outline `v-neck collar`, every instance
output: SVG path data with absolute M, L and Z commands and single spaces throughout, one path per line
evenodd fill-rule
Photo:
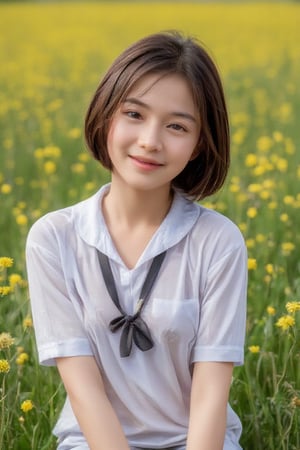
M 138 267 L 148 260 L 152 259 L 158 254 L 177 244 L 187 235 L 196 222 L 201 213 L 201 207 L 197 204 L 187 199 L 176 190 L 170 210 L 152 237 L 141 255 L 134 268 Z M 103 197 L 109 189 L 110 184 L 106 184 L 100 188 L 98 192 L 88 199 L 81 202 L 74 206 L 73 210 L 75 227 L 79 235 L 87 244 L 96 248 L 120 265 L 126 266 L 116 249 L 105 222 L 101 207 Z

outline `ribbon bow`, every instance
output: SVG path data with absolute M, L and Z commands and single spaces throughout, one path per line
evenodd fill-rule
M 126 357 L 130 355 L 133 341 L 139 349 L 143 351 L 146 351 L 150 349 L 154 346 L 150 331 L 144 320 L 139 316 L 139 313 L 132 315 L 122 315 L 117 317 L 111 321 L 109 325 L 109 329 L 114 332 L 123 327 L 121 334 L 120 341 L 120 357 Z
M 134 315 L 127 315 L 123 310 L 120 304 L 113 276 L 108 257 L 99 251 L 98 252 L 99 260 L 102 273 L 106 286 L 112 300 L 119 310 L 121 315 L 112 320 L 109 325 L 109 329 L 114 333 L 122 327 L 122 330 L 120 340 L 120 357 L 126 357 L 130 355 L 133 341 L 140 350 L 145 351 L 151 349 L 154 345 L 149 328 L 145 322 L 140 316 L 142 309 L 145 305 L 166 253 L 166 251 L 156 256 L 153 260 L 141 291 L 140 299 L 137 304 L 136 310 Z

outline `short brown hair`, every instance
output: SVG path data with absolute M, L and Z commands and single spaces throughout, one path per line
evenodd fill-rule
M 125 50 L 113 63 L 98 86 L 87 112 L 85 122 L 85 135 L 87 144 L 94 157 L 105 167 L 112 170 L 112 166 L 107 149 L 107 139 L 110 122 L 115 112 L 138 80 L 146 75 L 155 73 L 168 74 L 176 73 L 184 77 L 187 81 L 191 89 L 195 104 L 199 112 L 201 124 L 201 130 L 198 143 L 199 152 L 197 157 L 189 162 L 182 172 L 173 179 L 172 185 L 186 194 L 191 199 L 202 199 L 218 191 L 224 183 L 229 168 L 230 154 L 229 128 L 227 111 L 222 84 L 218 71 L 212 59 L 204 48 L 193 38 L 184 36 L 177 32 L 167 32 L 150 35 L 138 41 Z

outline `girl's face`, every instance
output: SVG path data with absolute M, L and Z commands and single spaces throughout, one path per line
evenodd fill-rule
M 177 74 L 165 75 L 149 74 L 141 79 L 131 90 L 119 108 L 113 116 L 108 135 L 108 151 L 112 164 L 112 183 L 118 181 L 121 185 L 130 187 L 136 190 L 170 190 L 171 181 L 185 168 L 187 163 L 197 155 L 196 150 L 200 132 L 200 119 L 194 103 L 191 91 L 187 82 L 183 77 Z

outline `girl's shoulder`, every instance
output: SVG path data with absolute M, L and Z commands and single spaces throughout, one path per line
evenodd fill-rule
M 193 237 L 200 240 L 205 243 L 206 247 L 210 245 L 211 247 L 216 248 L 217 246 L 224 249 L 224 251 L 236 248 L 245 247 L 245 240 L 238 226 L 228 217 L 217 211 L 201 205 L 197 205 L 200 209 L 200 213 L 198 218 L 192 231 Z
M 34 222 L 29 231 L 27 238 L 27 245 L 34 243 L 47 247 L 51 246 L 55 242 L 66 239 L 69 236 L 77 229 L 77 224 L 83 221 L 84 216 L 88 222 L 88 216 L 91 215 L 91 210 L 94 204 L 94 210 L 96 202 L 96 194 L 91 197 L 77 203 L 57 210 L 51 211 L 42 216 L 35 222 Z

